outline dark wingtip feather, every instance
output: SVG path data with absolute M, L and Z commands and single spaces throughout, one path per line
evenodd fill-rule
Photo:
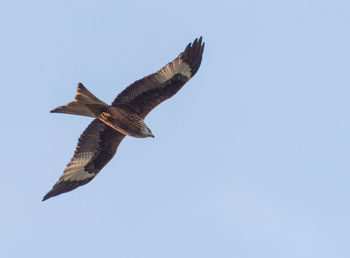
M 56 108 L 55 108 L 51 110 L 50 109 L 50 113 L 62 113 L 62 109 L 61 106 Z
M 44 201 L 56 195 L 52 193 L 54 191 L 52 190 L 50 191 L 43 197 L 42 201 Z
M 43 197 L 42 202 L 50 198 L 52 196 L 48 196 L 48 194 L 47 194 Z
M 182 58 L 186 64 L 187 63 L 191 68 L 191 72 L 192 76 L 197 72 L 200 66 L 205 45 L 204 42 L 202 44 L 202 36 L 199 36 L 201 37 L 195 39 L 193 42 L 188 44 L 185 49 L 182 55 Z
M 53 189 L 51 190 L 43 197 L 42 201 L 44 201 L 51 198 L 52 197 L 53 197 L 60 194 L 60 193 L 64 193 L 62 192 L 57 191 L 57 189 Z
M 57 187 L 55 190 L 55 186 L 47 193 L 46 194 L 43 198 L 42 201 L 44 201 L 59 194 L 59 191 L 57 191 Z
M 87 89 L 80 81 L 77 86 L 77 90 L 80 90 L 78 89 L 82 90 L 86 90 Z
M 92 177 L 93 178 L 88 178 L 84 180 L 78 181 L 58 181 L 48 193 L 43 197 L 42 201 L 44 201 L 50 198 L 58 195 L 64 193 L 71 191 L 79 187 L 80 186 L 84 185 L 91 181 L 94 178 Z

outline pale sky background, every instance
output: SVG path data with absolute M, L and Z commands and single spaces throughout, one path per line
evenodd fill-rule
M 344 258 L 350 257 L 349 159 L 350 153 L 350 51 L 350 1 L 344 1 L 155 1 L 13 1 L 0 2 L 0 76 L 2 120 L 0 130 L 1 139 L 0 228 L 0 257 L 13 258 L 62 257 L 187 258 Z M 127 137 L 121 144 L 115 157 L 92 182 L 73 191 L 41 203 L 42 198 L 60 176 L 73 153 L 79 136 L 90 122 L 90 118 L 48 113 L 51 109 L 73 99 L 77 83 L 81 81 L 91 91 L 106 102 L 111 102 L 117 94 L 132 82 L 155 71 L 177 56 L 189 42 L 201 35 L 206 43 L 202 64 L 197 74 L 177 95 L 154 110 L 145 120 L 157 138 L 141 139 Z

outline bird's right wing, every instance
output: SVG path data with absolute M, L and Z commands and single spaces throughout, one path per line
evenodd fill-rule
M 85 130 L 80 137 L 74 154 L 58 181 L 48 193 L 44 196 L 43 201 L 56 195 L 70 191 L 91 181 L 104 166 L 109 162 L 116 152 L 117 148 L 122 140 L 125 136 L 96 119 L 95 118 Z
M 121 92 L 115 99 L 111 105 L 126 109 L 138 115 L 143 118 L 156 106 L 177 93 L 187 81 L 191 79 L 196 73 L 200 66 L 204 49 L 204 43 L 202 43 L 202 36 L 199 39 L 195 39 L 192 43 L 188 44 L 184 51 L 178 55 L 178 57 L 160 69 L 160 70 L 133 83 Z

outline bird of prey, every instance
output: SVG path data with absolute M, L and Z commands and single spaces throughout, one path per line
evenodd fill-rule
M 115 154 L 118 146 L 126 135 L 141 138 L 150 137 L 154 137 L 151 131 L 145 123 L 144 119 L 149 112 L 160 103 L 171 97 L 179 91 L 185 83 L 191 79 L 196 73 L 201 63 L 204 46 L 200 37 L 187 45 L 184 51 L 178 55 L 175 59 L 156 72 L 139 80 L 136 81 L 122 91 L 114 100 L 111 105 L 106 104 L 95 96 L 80 83 L 78 85 L 74 101 L 70 102 L 65 105 L 57 107 L 50 112 L 55 113 L 63 113 L 86 116 L 94 118 L 94 119 L 80 136 L 76 149 L 72 158 L 66 167 L 62 175 L 52 189 L 43 197 L 43 201 L 55 196 L 72 190 L 91 181 L 112 158 Z

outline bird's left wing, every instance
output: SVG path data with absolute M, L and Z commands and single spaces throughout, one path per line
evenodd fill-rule
M 70 191 L 91 181 L 104 166 L 109 162 L 116 152 L 118 146 L 125 136 L 96 119 L 95 118 L 85 130 L 80 137 L 74 154 L 58 181 L 48 193 L 44 196 L 43 201 L 56 195 Z
M 160 69 L 160 70 L 133 83 L 120 93 L 115 99 L 112 104 L 113 106 L 117 106 L 128 110 L 144 118 L 152 109 L 165 100 L 171 97 L 179 91 L 183 85 L 195 75 L 201 63 L 204 47 L 204 43 L 202 43 L 202 36 L 198 39 L 195 39 L 192 43 L 188 44 L 184 51 L 175 59 Z

